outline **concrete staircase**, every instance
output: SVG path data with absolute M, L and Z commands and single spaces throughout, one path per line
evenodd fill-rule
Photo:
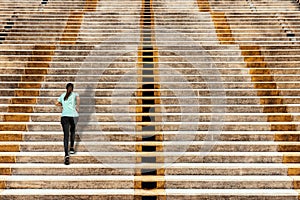
M 298 199 L 300 190 L 299 96 L 299 23 L 300 15 L 298 2 L 291 0 L 249 0 L 245 1 L 223 0 L 99 0 L 73 0 L 11 1 L 1 0 L 0 5 L 1 13 L 0 18 L 0 112 L 0 199 L 123 199 L 149 200 L 176 199 L 264 199 L 281 200 Z M 58 96 L 65 91 L 66 82 L 75 82 L 75 91 L 81 95 L 80 119 L 77 129 L 76 154 L 71 156 L 71 165 L 63 165 L 63 135 L 60 123 L 60 110 L 54 104 Z

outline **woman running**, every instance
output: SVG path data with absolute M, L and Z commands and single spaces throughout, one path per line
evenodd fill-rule
M 74 87 L 72 83 L 68 83 L 66 86 L 67 91 L 62 94 L 57 100 L 56 105 L 58 106 L 62 106 L 61 123 L 64 134 L 64 145 L 65 157 L 64 162 L 65 166 L 70 164 L 69 156 L 69 152 L 74 155 L 75 151 L 74 145 L 75 139 L 75 131 L 76 125 L 78 121 L 79 113 L 78 115 L 79 110 L 80 100 L 78 93 L 73 92 Z M 70 152 L 69 149 L 69 137 L 71 142 L 70 148 Z

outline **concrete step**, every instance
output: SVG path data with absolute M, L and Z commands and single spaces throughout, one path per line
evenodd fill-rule
M 150 113 L 146 114 L 142 113 L 115 113 L 111 114 L 99 113 L 81 113 L 80 115 L 83 119 L 87 118 L 91 118 L 96 121 L 110 122 L 118 120 L 120 122 L 135 121 L 138 116 L 162 117 L 164 121 L 168 122 L 172 122 L 172 121 L 176 122 L 181 120 L 186 117 L 190 116 L 194 116 L 198 121 L 203 122 L 211 121 L 213 117 L 222 117 L 224 122 L 256 122 L 260 122 L 267 121 L 268 116 L 263 113 L 259 114 L 244 114 L 240 113 L 236 114 L 227 114 L 205 113 L 171 113 Z M 11 115 L 12 120 L 22 116 L 29 116 L 32 122 L 60 122 L 61 113 L 57 113 L 45 114 L 44 113 L 38 114 L 19 114 L 5 113 L 1 113 L 0 118 L 6 118 L 6 121 Z M 292 113 L 286 114 L 280 114 L 274 113 L 276 114 L 268 114 L 271 116 L 276 116 L 280 117 L 285 116 L 290 116 Z M 295 117 L 299 117 L 300 113 L 298 114 L 296 113 L 292 115 Z
M 248 130 L 251 131 L 266 131 L 270 130 L 272 124 L 274 127 L 275 125 L 285 127 L 287 128 L 292 125 L 298 127 L 300 122 L 287 122 L 283 121 L 277 122 L 233 122 L 220 122 L 220 118 L 216 121 L 200 122 L 184 122 L 180 120 L 172 122 L 137 122 L 133 121 L 123 122 L 114 122 L 116 121 L 108 122 L 95 122 L 93 121 L 89 123 L 83 122 L 78 122 L 78 129 L 83 129 L 86 131 L 118 131 L 122 130 L 131 131 L 135 130 L 135 126 L 138 125 L 148 126 L 150 125 L 161 126 L 163 131 L 175 131 L 182 130 L 187 131 L 192 125 L 196 129 L 200 131 L 206 131 L 212 128 L 212 122 L 218 127 L 225 131 L 235 131 L 239 130 L 244 131 Z M 0 131 L 18 131 L 18 128 L 23 127 L 20 131 L 24 131 L 24 129 L 31 131 L 47 131 L 51 130 L 56 131 L 60 131 L 61 127 L 59 122 L 4 122 L 0 122 Z
M 165 168 L 165 175 L 214 175 L 212 176 L 220 175 L 224 176 L 233 175 L 239 176 L 254 175 L 273 176 L 277 175 L 286 176 L 288 168 L 288 166 L 280 163 L 165 163 L 161 164 L 159 163 L 155 164 L 147 163 L 134 163 L 130 164 L 122 163 L 113 163 L 91 164 L 93 163 L 85 164 L 81 163 L 75 164 L 77 163 L 72 164 L 72 156 L 70 159 L 71 164 L 67 166 L 63 164 L 63 155 L 61 158 L 61 164 L 33 163 L 1 164 L 0 168 L 1 170 L 9 168 L 14 175 L 54 175 L 58 176 L 60 175 L 64 176 L 91 175 L 133 175 L 136 169 L 158 169 Z M 299 169 L 299 165 L 292 165 L 298 169 Z
M 49 75 L 54 75 L 52 76 L 65 74 L 67 75 L 70 74 L 77 74 L 79 70 L 84 71 L 98 71 L 93 68 L 81 68 L 79 67 L 75 68 L 74 66 L 79 64 L 75 62 L 71 63 L 66 63 L 60 62 L 62 63 L 54 63 L 55 67 L 51 68 L 39 68 L 42 69 L 46 69 Z M 299 71 L 299 69 L 293 67 L 293 65 L 289 64 L 286 66 L 280 65 L 281 62 L 279 62 L 273 67 L 268 67 L 271 73 L 272 74 L 281 75 L 279 74 L 288 75 L 296 75 L 293 77 L 297 80 L 298 76 L 296 76 Z M 243 75 L 248 76 L 249 69 L 245 68 L 237 68 L 233 67 L 229 68 L 221 68 L 217 67 L 215 68 L 220 74 L 229 75 L 238 75 L 245 74 Z M 25 67 L 20 64 L 19 63 L 20 67 L 16 68 L 17 67 L 4 67 L 0 66 L 0 74 L 23 74 L 25 70 L 31 70 L 36 68 L 29 67 Z M 180 73 L 189 75 L 188 71 L 189 72 L 197 71 L 199 72 L 204 71 L 209 69 L 203 69 L 187 68 L 184 67 L 180 68 L 176 68 Z M 111 68 L 112 74 L 116 74 L 118 70 L 134 71 L 125 64 L 121 64 L 117 67 Z M 171 70 L 168 68 L 160 68 L 159 71 L 163 74 L 165 74 L 167 70 Z M 58 83 L 54 82 L 50 84 L 57 84 L 62 87 L 63 83 Z M 233 57 L 225 57 L 221 59 L 236 59 Z M 250 82 L 245 80 L 245 81 L 239 84 L 249 84 Z M 230 82 L 222 82 L 227 84 L 236 82 L 232 81 Z M 9 64 L 9 62 L 5 61 L 1 64 Z M 230 63 L 233 65 L 238 64 L 238 63 Z M 51 83 L 43 83 L 47 85 Z M 274 62 L 269 64 L 275 64 Z M 164 83 L 162 80 L 160 83 Z M 250 83 L 255 83 L 254 81 Z M 56 87 L 60 88 L 59 86 Z M 214 57 L 211 58 L 214 59 Z M 241 63 L 240 64 L 245 65 Z M 79 84 L 81 83 L 76 83 Z
M 184 96 L 181 98 L 201 98 L 205 97 L 207 98 L 212 96 L 212 93 L 221 96 L 236 97 L 245 96 L 256 96 L 258 91 L 265 92 L 260 94 L 267 94 L 260 97 L 267 97 L 268 99 L 268 94 L 276 94 L 270 92 L 277 92 L 279 89 L 267 89 L 243 88 L 229 88 L 220 87 L 217 83 L 215 88 L 199 88 L 201 89 L 191 88 L 184 89 L 177 88 L 173 88 L 169 89 L 173 84 L 162 84 L 162 86 L 167 85 L 165 86 L 169 88 L 163 89 L 156 89 L 151 91 L 160 92 L 161 97 L 165 99 L 167 98 L 174 99 L 174 98 L 178 99 L 177 95 Z M 59 97 L 66 90 L 58 89 L 32 89 L 22 88 L 13 90 L 5 88 L 0 88 L 0 95 L 10 97 L 15 97 L 15 95 L 25 97 L 32 97 L 37 96 L 34 94 L 39 94 L 40 98 L 53 97 Z M 80 94 L 86 94 L 86 92 L 92 92 L 93 96 L 100 98 L 121 98 L 119 97 L 129 98 L 128 89 L 134 90 L 130 93 L 133 97 L 134 93 L 137 89 L 138 85 L 132 85 L 136 88 L 123 88 L 105 89 L 101 88 L 87 89 L 75 89 Z M 299 92 L 299 88 L 280 88 L 279 92 L 285 96 L 294 96 L 296 97 Z M 143 97 L 150 99 L 157 98 L 157 97 L 148 96 L 150 97 Z M 275 95 L 270 97 L 271 98 L 275 98 Z M 186 86 L 188 84 L 183 82 Z M 101 82 L 104 82 L 103 78 Z M 118 84 L 116 81 L 116 87 Z M 269 84 L 264 84 L 267 86 Z M 134 98 L 139 98 L 138 96 Z
M 73 189 L 130 189 L 134 188 L 133 182 L 135 178 L 134 176 L 57 176 L 29 176 L 31 177 L 25 176 L 0 176 L 0 180 L 6 182 L 6 186 L 10 189 L 68 189 L 72 188 Z M 114 183 L 118 181 L 118 184 Z
M 137 158 L 144 158 L 143 163 L 149 162 L 154 156 L 158 159 L 162 159 L 166 162 L 175 163 L 282 163 L 284 155 L 294 156 L 299 156 L 299 153 L 295 152 L 288 153 L 270 152 L 76 152 L 76 154 L 72 155 L 72 163 L 76 164 L 83 163 L 81 164 L 94 163 L 135 163 Z M 18 163 L 61 163 L 62 158 L 65 154 L 62 152 L 2 152 L 0 154 L 2 158 L 2 162 L 6 161 L 7 164 L 13 156 L 17 159 L 14 160 Z
M 279 57 L 276 55 L 264 55 L 263 57 L 265 61 L 269 62 L 273 62 L 277 61 L 281 62 L 286 61 L 295 61 L 295 62 L 299 61 L 299 56 L 294 54 L 292 55 L 282 55 Z M 50 56 L 44 55 L 46 56 L 38 55 L 25 55 L 25 53 L 22 55 L 17 55 L 16 56 L 14 52 L 10 52 L 9 53 L 13 55 L 6 55 L 1 57 L 2 61 L 4 58 L 17 59 L 40 58 L 46 58 Z M 64 54 L 61 53 L 56 55 L 52 56 L 55 61 L 57 62 L 64 58 L 65 59 L 72 59 L 73 57 L 74 62 L 76 61 L 74 53 L 78 53 L 74 51 L 72 55 L 67 55 L 72 53 L 70 52 L 63 52 Z M 218 61 L 222 59 L 233 59 L 237 57 L 240 57 L 240 55 L 235 55 L 231 56 L 227 55 L 224 56 L 220 55 L 210 55 L 210 58 L 216 60 L 214 61 Z M 173 56 L 168 55 L 166 56 L 162 55 L 158 58 L 162 59 L 167 58 L 171 59 L 172 58 L 176 58 L 176 56 L 172 55 Z M 135 58 L 135 60 L 138 56 L 139 55 L 124 55 L 123 58 Z M 109 55 L 104 55 L 105 54 L 109 53 L 104 51 L 102 56 L 100 53 L 102 52 L 99 52 L 99 56 L 103 58 L 109 58 Z M 85 58 L 88 56 L 85 54 L 89 53 L 87 52 L 86 52 L 82 55 L 78 54 L 78 56 Z M 198 56 L 199 60 L 207 55 L 200 55 Z M 184 56 L 188 59 L 194 57 L 194 56 L 190 55 L 192 56 Z M 34 40 L 38 39 L 36 37 L 32 37 L 33 41 Z M 46 38 L 40 38 L 44 40 L 48 40 Z M 55 38 L 53 37 L 57 41 L 58 37 Z M 97 57 L 95 56 L 89 56 L 90 57 Z M 96 51 L 92 53 L 96 53 L 98 51 Z M 240 62 L 243 62 L 241 58 Z M 287 69 L 290 66 L 286 66 Z M 8 53 L 8 52 L 4 52 L 4 53 Z M 98 37 L 97 40 L 99 39 Z
M 243 200 L 250 199 L 256 199 L 263 198 L 267 200 L 273 200 L 271 199 L 278 200 L 285 199 L 289 200 L 293 200 L 297 199 L 297 193 L 293 190 L 285 190 L 280 189 L 276 190 L 276 189 L 272 190 L 264 189 L 252 189 L 254 190 L 244 189 L 240 190 L 234 189 L 230 189 L 222 190 L 218 189 L 212 190 L 214 189 L 208 190 L 194 189 L 166 189 L 166 192 L 168 199 L 173 200 L 179 199 L 188 200 L 195 200 L 200 198 L 215 199 L 221 198 L 226 199 L 231 198 L 235 198 Z
M 190 138 L 197 141 L 206 140 L 212 139 L 220 141 L 274 141 L 275 133 L 271 131 L 237 131 L 239 132 L 231 131 L 233 132 L 227 131 L 182 131 L 165 131 L 160 133 L 164 136 L 164 141 L 168 141 L 173 140 L 177 137 L 183 140 L 191 140 Z M 86 141 L 99 141 L 105 137 L 108 141 L 129 141 L 136 140 L 136 137 L 141 136 L 153 136 L 156 132 L 147 131 L 137 132 L 139 131 L 131 132 L 108 132 L 102 131 L 100 135 L 99 132 L 92 132 L 84 131 L 84 135 L 79 129 L 78 134 L 80 139 Z M 12 131 L 14 132 L 6 131 L 2 131 L 0 134 L 1 142 L 4 138 L 8 141 L 13 141 L 13 138 L 19 138 L 20 134 L 25 141 L 62 141 L 63 137 L 63 133 L 60 131 L 56 131 L 28 132 Z M 295 141 L 297 141 L 299 134 L 298 132 L 290 131 L 283 131 L 279 134 L 285 137 L 289 137 Z M 8 139 L 4 137 L 8 135 Z
M 18 190 L 6 190 L 0 193 L 5 200 L 13 198 L 16 199 L 21 199 L 24 195 L 28 198 L 38 198 L 47 195 L 47 198 L 52 199 L 63 198 L 91 198 L 98 199 L 102 200 L 112 198 L 117 198 L 127 200 L 133 199 L 135 195 L 151 196 L 152 195 L 167 195 L 167 198 L 171 200 L 181 199 L 184 200 L 195 200 L 201 198 L 208 198 L 212 199 L 221 198 L 238 198 L 242 200 L 251 199 L 255 199 L 263 197 L 266 200 L 279 200 L 283 199 L 290 200 L 297 200 L 297 194 L 294 190 L 288 189 L 228 189 L 224 190 L 220 189 L 171 189 L 161 190 L 157 189 L 150 191 L 127 189 L 110 190 L 102 189 L 96 190 L 88 189 L 90 190 L 82 189 L 66 189 L 62 190 L 48 189 L 44 190 L 40 189 L 36 189 L 28 190 L 20 189 Z
M 175 105 L 167 104 L 170 98 L 162 99 L 162 105 L 156 105 L 154 106 L 150 105 L 150 107 L 157 108 L 161 108 L 169 112 L 182 112 L 181 109 L 199 109 L 199 113 L 215 113 L 217 109 L 221 109 L 225 113 L 262 113 L 264 108 L 276 108 L 280 109 L 283 105 L 278 104 L 268 106 L 264 105 L 258 105 L 259 101 L 248 101 L 248 103 L 241 103 L 240 105 L 236 105 L 233 103 L 239 103 L 238 100 L 233 99 L 230 104 L 221 104 L 224 102 L 220 99 L 215 99 L 215 105 L 210 105 L 208 100 L 203 101 L 202 104 L 192 104 L 190 105 L 186 104 L 182 105 L 174 104 Z M 82 97 L 82 104 L 80 107 L 81 112 L 91 113 L 110 113 L 119 112 L 132 113 L 136 111 L 137 106 L 126 102 L 125 104 L 109 99 L 101 98 L 94 98 L 95 102 L 101 105 L 87 105 L 89 101 L 85 101 Z M 53 105 L 47 105 L 43 100 L 38 101 L 39 105 L 17 104 L 12 105 L 8 104 L 4 104 L 0 105 L 0 112 L 8 112 L 8 106 L 10 106 L 10 109 L 16 113 L 27 113 L 32 110 L 36 113 L 56 113 L 61 112 L 61 109 Z M 287 105 L 292 113 L 299 113 L 299 104 L 293 103 Z M 53 98 L 52 104 L 53 102 L 58 98 Z M 5 99 L 1 102 L 5 103 Z M 6 101 L 10 102 L 10 99 Z M 290 100 L 293 101 L 293 99 Z
M 213 176 L 215 177 L 207 176 L 149 176 L 145 177 L 135 176 L 62 176 L 58 177 L 48 176 L 34 176 L 30 177 L 26 176 L 0 176 L 0 180 L 5 180 L 7 188 L 14 189 L 66 189 L 70 188 L 75 189 L 130 189 L 134 187 L 133 181 L 139 181 L 139 180 L 147 182 L 154 181 L 165 181 L 165 187 L 169 189 L 246 189 L 293 189 L 293 182 L 292 178 L 284 176 L 268 176 L 267 180 L 262 176 Z
M 284 176 L 269 176 L 267 180 L 262 176 L 213 176 L 215 177 L 209 176 L 165 176 L 165 180 L 166 188 L 171 189 L 251 189 L 249 188 L 256 189 L 293 189 L 293 183 L 292 178 Z
M 127 151 L 134 152 L 137 145 L 147 146 L 163 146 L 165 151 L 175 152 L 179 150 L 186 149 L 187 151 L 196 152 L 201 151 L 204 149 L 211 149 L 211 151 L 224 152 L 267 152 L 275 152 L 279 150 L 278 146 L 287 147 L 285 148 L 292 147 L 295 149 L 290 148 L 290 151 L 294 150 L 295 151 L 299 150 L 300 146 L 300 143 L 296 142 L 284 142 L 262 141 L 197 141 L 180 141 L 176 140 L 172 141 L 156 142 L 143 142 L 121 141 L 112 141 L 108 142 L 103 140 L 93 142 L 89 141 L 80 142 L 77 147 L 79 151 L 102 151 L 106 152 L 113 151 L 113 152 L 120 151 Z M 63 142 L 32 142 L 23 141 L 21 142 L 0 142 L 0 148 L 4 150 L 5 147 L 12 147 L 19 145 L 21 150 L 26 152 L 33 151 L 42 152 L 47 151 L 52 152 L 61 151 L 63 148 Z M 12 151 L 8 148 L 6 148 L 6 151 Z
M 112 198 L 117 198 L 126 200 L 130 200 L 134 198 L 134 193 L 135 195 L 134 189 L 110 189 L 112 190 L 104 189 L 94 189 L 96 190 L 90 189 L 77 189 L 72 190 L 68 189 L 61 190 L 63 189 L 20 189 L 16 190 L 12 189 L 11 190 L 7 190 L 1 191 L 0 195 L 2 196 L 3 200 L 14 199 L 20 199 L 24 198 L 24 196 L 28 199 L 44 198 L 46 195 L 48 199 L 70 198 L 74 199 L 79 198 L 88 199 L 88 198 L 92 199 L 93 198 L 102 200 Z
M 143 116 L 154 117 L 161 117 L 164 122 L 176 122 L 180 121 L 189 116 L 193 116 L 193 121 L 206 122 L 211 122 L 215 118 L 222 118 L 222 122 L 237 122 L 235 123 L 244 122 L 264 122 L 268 121 L 268 118 L 272 117 L 278 121 L 278 122 L 283 121 L 291 115 L 295 118 L 300 118 L 300 113 L 267 113 L 269 114 L 261 113 L 220 113 L 196 113 L 190 112 L 184 113 L 180 113 L 180 109 L 176 112 L 171 113 L 167 109 L 165 113 L 137 113 L 133 110 L 131 113 L 127 112 L 123 113 L 116 112 L 108 114 L 106 113 L 96 113 L 86 112 L 80 114 L 81 118 L 80 122 L 84 123 L 84 122 L 88 123 L 92 118 L 93 121 L 110 122 L 116 121 L 121 122 L 131 122 L 136 121 L 136 117 Z M 26 113 L 11 113 L 1 113 L 0 116 L 1 119 L 6 119 L 7 123 L 9 121 L 13 122 L 19 120 L 17 119 L 25 116 L 29 118 L 31 122 L 60 122 L 61 113 L 38 113 L 34 114 Z

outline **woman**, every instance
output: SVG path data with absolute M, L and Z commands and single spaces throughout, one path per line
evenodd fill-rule
M 73 154 L 75 153 L 74 143 L 75 141 L 75 130 L 76 124 L 78 120 L 79 114 L 78 115 L 79 110 L 80 100 L 78 93 L 73 92 L 74 87 L 72 83 L 68 83 L 66 86 L 67 91 L 62 94 L 57 100 L 56 105 L 58 106 L 62 106 L 61 124 L 63 129 L 64 135 L 64 145 L 65 157 L 64 162 L 67 166 L 68 165 L 70 164 L 69 157 L 69 138 L 70 136 L 69 132 L 71 132 L 71 142 L 70 153 Z

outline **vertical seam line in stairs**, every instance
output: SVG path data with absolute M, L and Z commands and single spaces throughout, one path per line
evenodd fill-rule
M 158 109 L 155 105 L 160 104 L 160 92 L 159 78 L 158 65 L 158 49 L 155 44 L 155 33 L 154 14 L 152 4 L 152 0 L 142 0 L 141 16 L 140 20 L 141 36 L 140 44 L 138 50 L 138 61 L 137 65 L 139 88 L 137 92 L 137 102 L 136 113 L 139 113 L 136 117 L 137 126 L 136 131 L 143 133 L 135 138 L 137 142 L 143 142 L 143 144 L 136 146 L 136 151 L 139 152 L 163 151 L 162 143 L 159 145 L 150 145 L 154 142 L 157 143 L 163 141 L 163 137 L 160 132 L 162 127 L 153 125 L 151 122 L 156 122 L 161 120 L 161 117 L 150 115 L 152 114 L 161 112 L 159 107 Z M 136 169 L 134 182 L 135 196 L 135 200 L 145 200 L 143 199 L 152 200 L 163 200 L 166 198 L 164 188 L 165 188 L 164 173 L 164 169 L 156 166 L 155 168 L 151 169 L 144 168 Z M 147 163 L 164 163 L 163 157 L 144 157 L 143 156 L 135 158 L 138 164 Z M 143 100 L 143 97 L 153 97 L 153 99 L 149 98 Z

